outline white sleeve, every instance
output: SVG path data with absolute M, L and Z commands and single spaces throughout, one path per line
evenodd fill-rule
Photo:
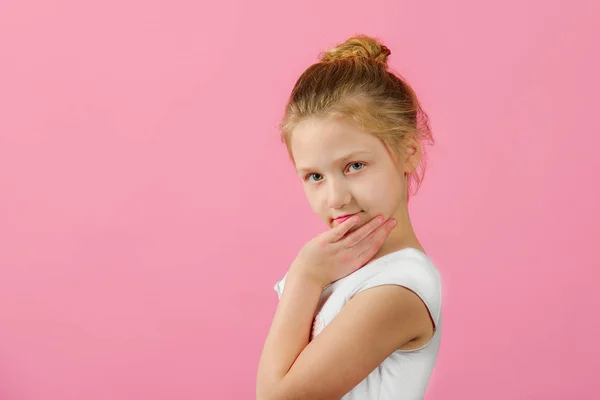
M 274 285 L 274 289 L 276 292 L 278 296 L 279 301 L 280 300 L 282 295 L 285 284 L 286 276 L 287 278 L 287 274 L 286 272 L 285 276 Z

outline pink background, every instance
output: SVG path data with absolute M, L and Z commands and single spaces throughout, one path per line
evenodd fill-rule
M 393 51 L 389 62 L 413 84 L 431 118 L 437 145 L 432 149 L 425 184 L 410 205 L 417 232 L 444 276 L 444 334 L 439 360 L 430 382 L 427 399 L 598 399 L 600 367 L 598 269 L 600 182 L 598 99 L 600 88 L 598 1 L 372 1 L 236 2 L 154 1 L 4 1 L 0 3 L 0 394 L 1 400 L 252 399 L 258 359 L 276 306 L 275 282 L 282 277 L 302 244 L 325 228 L 310 211 L 275 128 L 295 79 L 325 49 L 357 32 L 380 36 Z

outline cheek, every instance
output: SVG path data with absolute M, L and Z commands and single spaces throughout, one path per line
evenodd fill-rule
M 318 193 L 310 188 L 305 187 L 305 190 L 304 188 L 306 198 L 313 212 L 320 215 L 323 211 L 323 205 Z
M 402 198 L 402 182 L 395 181 L 399 178 L 393 176 L 385 176 L 378 180 L 372 180 L 373 184 L 368 185 L 362 196 L 365 207 L 369 206 L 374 211 L 379 213 L 390 214 L 395 210 Z

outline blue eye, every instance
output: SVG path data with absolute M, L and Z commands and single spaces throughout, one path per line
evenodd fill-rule
M 362 169 L 363 168 L 365 164 L 361 162 L 357 162 L 350 164 L 350 168 L 351 166 L 355 166 L 357 165 L 361 166 L 358 170 Z
M 313 180 L 312 182 L 317 182 L 323 179 L 322 175 L 317 173 L 308 173 L 304 178 L 305 181 L 310 181 L 310 178 L 314 176 L 316 177 L 320 177 L 320 179 Z M 355 171 L 364 169 L 365 165 L 365 163 L 359 162 L 355 162 L 348 165 L 348 168 L 359 166 L 355 170 Z
M 310 177 L 313 176 L 322 176 L 319 174 L 313 173 L 309 173 L 311 174 L 306 175 L 305 180 L 310 180 Z

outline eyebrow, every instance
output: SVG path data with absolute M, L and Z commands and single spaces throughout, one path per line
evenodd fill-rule
M 372 153 L 368 151 L 355 151 L 350 153 L 335 160 L 334 159 L 334 163 L 339 163 L 363 154 L 370 155 L 372 155 Z M 297 168 L 297 172 L 298 174 L 309 171 L 309 170 L 313 170 L 315 168 L 304 167 L 300 167 L 302 168 Z

